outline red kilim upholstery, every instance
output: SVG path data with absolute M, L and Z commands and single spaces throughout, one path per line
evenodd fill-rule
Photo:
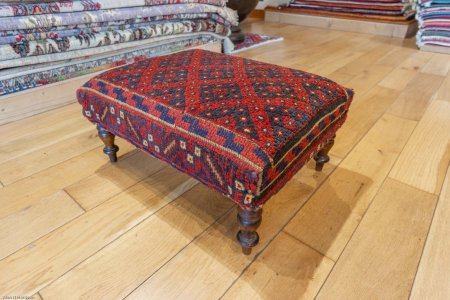
M 150 154 L 168 163 L 229 197 L 246 209 L 259 207 L 284 185 L 323 145 L 333 138 L 337 130 L 344 121 L 353 95 L 352 91 L 322 77 L 296 70 L 237 57 L 200 50 L 191 50 L 165 56 L 141 60 L 129 65 L 108 71 L 92 79 L 78 90 L 78 99 L 87 118 L 128 141 Z

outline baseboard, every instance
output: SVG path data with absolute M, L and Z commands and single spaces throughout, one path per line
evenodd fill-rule
M 420 46 L 420 50 L 430 52 L 446 54 L 450 54 L 450 47 L 441 46 L 437 45 L 425 45 L 421 47 Z
M 249 16 L 249 18 L 260 19 L 264 19 L 265 17 L 265 10 L 263 9 L 256 9 L 254 10 L 253 10 Z
M 324 16 L 320 16 L 278 11 L 270 10 L 266 10 L 265 17 L 265 21 L 269 22 L 273 22 L 320 28 L 365 33 L 400 38 L 408 38 L 414 36 L 417 30 L 417 23 L 415 20 L 405 23 L 394 23 L 362 20 L 358 19 L 342 18 Z

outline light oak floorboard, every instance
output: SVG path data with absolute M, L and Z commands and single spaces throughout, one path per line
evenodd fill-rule
M 31 299 L 34 300 L 43 300 L 41 296 L 40 296 L 38 292 L 37 294 L 33 295 Z
M 417 71 L 413 70 L 409 70 L 400 68 L 396 68 L 383 79 L 379 84 L 380 86 L 388 88 L 399 91 L 403 91 L 407 86 L 410 81 L 416 76 L 417 72 Z
M 367 71 L 373 66 L 377 66 L 379 70 L 385 69 L 387 71 L 392 70 L 408 57 L 408 49 L 402 48 L 395 48 L 389 47 L 386 49 L 385 45 L 390 43 L 383 40 L 381 46 L 377 36 L 375 40 L 372 39 L 367 43 L 368 36 L 365 36 L 365 43 L 356 49 L 363 52 L 364 54 L 358 57 L 358 59 L 349 63 L 331 73 L 327 74 L 329 78 L 350 87 L 349 82 L 358 75 L 358 79 L 354 81 L 360 85 L 364 85 L 364 77 L 369 75 Z M 374 75 L 372 70 L 372 82 L 368 85 L 363 87 L 364 89 L 364 93 L 373 87 Z M 362 94 L 359 90 L 356 99 Z M 355 48 L 351 49 L 354 53 Z M 360 48 L 364 48 L 364 50 L 360 50 Z M 333 52 L 330 49 L 329 52 Z
M 331 259 L 336 261 L 353 233 L 375 195 L 385 179 L 414 128 L 416 122 L 398 118 L 394 116 L 386 115 L 380 119 L 355 148 L 343 161 L 286 227 L 287 232 Z
M 306 69 L 308 72 L 321 75 L 322 76 L 327 76 L 347 64 L 359 57 L 363 55 L 363 52 L 349 51 L 345 49 L 336 53 L 336 52 L 322 59 L 320 64 L 314 64 L 313 66 Z
M 310 34 L 301 42 L 302 47 L 299 53 L 299 44 L 289 40 L 286 36 L 284 41 L 279 44 L 283 46 L 279 48 L 258 48 L 245 52 L 239 54 L 239 56 L 245 57 L 279 65 L 288 66 L 292 66 L 296 64 L 300 64 L 305 55 L 307 55 L 314 59 L 313 55 L 318 56 L 323 55 L 323 49 L 329 48 L 333 46 L 338 47 L 335 43 L 342 45 L 342 43 L 339 38 L 340 34 L 333 34 L 329 33 L 321 36 L 316 36 Z M 317 29 L 307 29 L 306 32 L 311 33 L 317 33 Z M 292 32 L 298 35 L 298 31 L 294 29 Z
M 315 69 L 313 68 L 319 64 L 317 63 L 329 59 L 330 55 L 329 49 L 332 44 L 334 48 L 333 55 L 338 55 L 349 50 L 344 40 L 339 40 L 333 39 L 319 44 L 314 47 L 308 48 L 305 51 L 305 55 L 298 57 L 296 62 L 293 66 L 294 68 L 306 70 Z M 349 37 L 349 41 L 357 42 L 353 37 Z M 344 67 L 340 67 L 338 70 L 342 69 Z M 345 67 L 348 64 L 344 64 Z
M 349 86 L 356 91 L 359 95 L 363 95 L 369 91 L 369 90 L 386 77 L 393 69 L 391 66 L 377 65 L 372 65 L 371 67 L 364 70 L 360 73 L 347 82 L 346 85 Z M 358 100 L 356 99 L 355 103 Z
M 20 209 L 13 213 L 0 219 L 0 254 L 0 260 L 7 256 L 33 241 L 57 228 L 85 212 L 84 210 L 63 191 L 59 191 L 47 197 L 43 198 L 39 201 L 28 207 Z
M 301 58 L 298 65 L 294 65 L 293 67 L 302 68 L 309 72 L 323 75 L 327 75 L 336 71 L 351 63 L 355 60 L 358 59 L 366 53 L 379 45 L 373 42 L 368 42 L 366 36 L 362 37 L 357 35 L 358 36 L 350 36 L 347 41 L 353 44 L 359 51 L 350 51 L 343 40 L 339 42 L 339 47 L 335 48 L 333 52 L 330 52 L 328 47 L 317 47 L 314 52 Z M 314 59 L 308 59 L 313 55 L 314 55 Z M 336 47 L 336 42 L 333 43 Z
M 442 84 L 444 77 L 430 74 L 419 73 L 412 79 L 398 98 L 389 109 L 388 112 L 397 116 L 413 120 L 420 120 L 436 92 Z
M 428 62 L 422 69 L 421 72 L 428 73 L 436 75 L 445 76 L 447 75 L 450 69 L 450 58 L 448 54 L 444 54 L 434 53 L 432 57 Z
M 433 53 L 421 51 L 416 51 L 413 53 L 405 60 L 400 64 L 400 67 L 404 69 L 413 70 L 419 71 L 422 70 L 432 57 Z
M 334 264 L 333 261 L 312 249 L 286 233 L 281 232 L 270 244 L 264 251 L 239 278 L 227 292 L 222 299 L 226 300 L 245 299 L 313 299 L 330 272 Z
M 128 294 L 151 274 L 159 269 L 162 265 L 179 252 L 218 218 L 234 206 L 228 199 L 203 185 L 199 185 L 190 191 L 184 194 L 178 199 L 125 234 L 44 289 L 39 292 L 46 299 L 59 299 L 64 294 L 64 299 L 121 299 Z
M 48 125 L 54 125 L 58 126 L 61 122 L 64 123 L 66 119 L 70 125 L 75 119 L 83 119 L 80 115 L 81 109 L 79 104 L 71 104 L 69 105 L 24 119 L 6 124 L 0 126 L 0 135 L 2 138 L 0 141 L 0 145 L 4 145 L 15 141 L 19 139 L 26 138 L 32 136 L 39 136 L 44 133 L 53 132 L 54 128 Z M 85 123 L 89 125 L 89 121 L 85 120 Z
M 342 72 L 356 76 L 360 75 L 360 74 L 364 73 L 363 76 L 367 76 L 372 66 L 389 53 L 395 48 L 391 45 L 384 43 L 378 43 L 375 47 L 361 56 L 357 59 L 337 70 L 338 72 Z M 391 70 L 395 67 L 391 65 L 383 65 L 379 64 L 378 66 L 383 66 L 391 69 Z M 372 72 L 369 73 L 372 74 Z
M 103 168 L 86 178 L 65 188 L 65 189 L 85 210 L 89 210 L 115 195 L 128 188 L 143 179 L 158 171 L 168 165 L 162 161 L 151 157 L 147 154 L 137 149 L 134 153 L 125 159 L 120 159 L 117 163 L 111 164 L 107 167 Z
M 45 127 L 35 126 L 38 128 L 30 128 L 26 133 L 17 135 L 10 139 L 3 140 L 3 143 L 0 142 L 0 163 L 2 163 L 20 158 L 22 156 L 56 144 L 64 140 L 69 140 L 78 136 L 83 133 L 91 130 L 94 128 L 92 124 L 79 115 L 78 116 L 78 109 L 76 112 L 72 112 L 71 115 L 59 121 L 53 121 L 51 122 L 42 120 L 41 123 L 45 123 Z M 16 132 L 21 130 L 12 129 L 12 132 Z
M 355 97 L 360 99 L 351 105 L 350 112 L 345 123 L 338 132 L 336 137 L 335 144 L 331 150 L 331 153 L 340 157 L 345 157 L 351 150 L 367 133 L 372 127 L 381 117 L 398 96 L 400 92 L 390 89 L 376 86 L 363 96 L 355 95 Z
M 382 57 L 377 60 L 375 64 L 379 64 L 388 66 L 397 67 L 404 63 L 410 56 L 417 52 L 416 46 L 414 45 L 413 44 L 412 48 L 400 47 L 396 47 Z
M 435 213 L 419 267 L 414 283 L 410 299 L 414 300 L 431 299 L 450 299 L 450 286 L 449 282 L 450 274 L 450 256 L 449 256 L 450 242 L 450 166 L 447 170 L 446 180 L 439 198 Z
M 197 182 L 171 168 L 167 168 L 161 173 L 138 184 L 84 214 L 4 259 L 0 261 L 0 295 L 32 295 L 60 277 L 130 229 L 191 188 Z M 71 294 L 64 293 L 65 297 Z
M 304 168 L 276 195 L 264 206 L 261 226 L 257 229 L 260 236 L 260 244 L 254 248 L 251 256 L 242 255 L 241 249 L 236 240 L 236 233 L 238 229 L 236 222 L 236 213 L 234 209 L 203 234 L 133 292 L 125 299 L 214 299 L 220 297 L 240 274 L 243 269 L 250 263 L 252 258 L 266 246 L 310 196 L 313 191 L 323 182 L 326 177 L 334 168 L 333 164 L 326 165 L 321 173 L 315 172 L 312 162 Z M 339 162 L 337 158 L 333 158 L 332 163 Z M 177 282 L 177 287 L 173 286 L 172 282 Z
M 13 212 L 19 209 L 19 205 L 24 208 L 39 200 L 60 190 L 91 175 L 101 168 L 106 167 L 110 165 L 108 158 L 102 152 L 102 147 L 98 147 L 88 152 L 82 153 L 80 155 L 44 170 L 24 179 L 18 181 L 0 190 L 0 218 Z M 121 149 L 119 152 L 119 160 L 124 155 L 134 149 L 134 146 L 118 138 L 117 143 Z
M 391 172 L 390 177 L 425 191 L 432 193 L 438 194 L 441 188 L 450 159 L 450 123 L 449 119 L 450 113 L 450 102 L 437 101 L 433 101 L 430 105 L 422 119 L 421 119 Z
M 348 74 L 343 72 L 335 71 L 325 76 L 328 78 L 342 85 L 347 86 L 348 86 L 347 84 L 354 76 L 355 75 Z M 357 97 L 358 97 L 358 95 L 354 96 Z
M 20 157 L 20 160 L 11 160 L 0 165 L 0 178 L 5 185 L 8 185 L 14 182 L 39 172 L 40 171 L 76 156 L 83 151 L 88 151 L 97 147 L 103 144 L 97 135 L 97 130 L 92 127 L 78 135 L 61 141 L 57 143 L 35 151 Z
M 421 191 L 402 183 L 387 179 L 360 224 L 329 276 L 323 287 L 319 293 L 317 299 L 407 299 L 412 285 L 425 240 L 432 217 L 437 197 L 432 194 Z
M 433 100 L 447 101 L 450 102 L 450 73 L 445 79 L 438 90 L 433 97 Z

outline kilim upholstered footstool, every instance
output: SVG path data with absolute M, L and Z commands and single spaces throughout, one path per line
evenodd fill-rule
M 105 145 L 104 151 L 114 163 L 118 149 L 114 142 L 114 136 L 118 135 L 142 150 L 182 171 L 233 200 L 238 206 L 238 218 L 241 228 L 236 237 L 247 255 L 258 242 L 259 238 L 256 230 L 260 223 L 263 204 L 274 194 L 310 159 L 315 157 L 318 172 L 329 159 L 327 154 L 333 144 L 335 133 L 345 120 L 353 92 L 328 79 L 301 71 L 255 61 L 202 50 L 191 50 L 160 57 L 147 59 L 108 71 L 90 80 L 78 90 L 77 95 L 85 116 L 97 126 L 100 137 Z

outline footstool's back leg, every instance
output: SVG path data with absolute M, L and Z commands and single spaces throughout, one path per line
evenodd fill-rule
M 251 254 L 251 249 L 258 244 L 259 240 L 259 236 L 256 230 L 261 223 L 262 208 L 251 210 L 246 210 L 237 205 L 238 214 L 237 215 L 238 221 L 240 225 L 240 229 L 237 234 L 237 238 L 242 248 L 243 253 L 247 255 Z
M 317 154 L 314 158 L 316 162 L 316 171 L 322 171 L 323 167 L 325 163 L 329 162 L 330 158 L 329 158 L 328 154 L 330 150 L 334 144 L 334 136 Z
M 100 138 L 103 142 L 105 146 L 103 150 L 104 153 L 108 155 L 111 162 L 116 162 L 117 160 L 117 156 L 116 154 L 119 149 L 119 147 L 118 146 L 114 144 L 115 135 L 108 131 L 104 128 L 99 125 L 97 125 L 98 134 Z

